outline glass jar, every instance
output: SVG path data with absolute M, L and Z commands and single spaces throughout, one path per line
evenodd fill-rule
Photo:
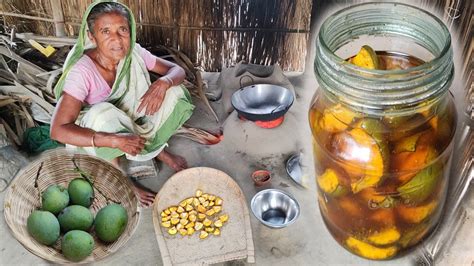
M 378 260 L 392 258 L 418 243 L 432 232 L 439 220 L 446 196 L 456 122 L 456 115 L 453 98 L 449 91 L 454 73 L 450 35 L 448 29 L 438 18 L 418 8 L 398 3 L 366 3 L 344 9 L 327 18 L 321 27 L 317 41 L 315 65 L 315 72 L 319 86 L 312 102 L 309 117 L 312 131 L 319 205 L 324 222 L 335 239 L 348 250 L 362 257 Z M 355 55 L 362 45 L 368 45 L 375 49 L 381 68 L 372 70 L 349 63 L 348 59 Z

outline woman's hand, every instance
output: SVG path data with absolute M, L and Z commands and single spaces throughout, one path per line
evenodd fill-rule
M 146 140 L 143 138 L 139 136 L 131 134 L 114 134 L 111 138 L 111 144 L 112 148 L 117 148 L 124 152 L 133 156 L 137 155 L 138 154 L 143 150 Z
M 145 107 L 145 115 L 152 115 L 158 111 L 162 104 L 167 90 L 172 85 L 165 79 L 160 78 L 151 84 L 149 88 L 146 92 L 141 99 L 141 102 L 136 112 L 141 112 Z

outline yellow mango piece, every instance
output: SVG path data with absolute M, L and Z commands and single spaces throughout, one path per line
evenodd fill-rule
M 203 223 L 199 222 L 196 222 L 194 228 L 196 231 L 201 230 L 203 227 Z
M 206 215 L 209 216 L 211 216 L 215 214 L 215 211 L 213 209 L 209 209 L 211 210 L 206 211 Z
M 333 106 L 325 109 L 321 118 L 319 121 L 319 126 L 324 130 L 332 133 L 344 131 L 352 122 L 358 115 L 354 112 L 345 107 L 341 104 L 337 104 Z
M 195 196 L 197 197 L 201 197 L 203 193 L 202 190 L 198 189 L 197 191 L 196 189 Z
M 198 219 L 200 220 L 204 220 L 206 217 L 207 216 L 203 213 L 199 213 L 198 215 Z
M 205 193 L 201 196 L 206 200 L 208 200 L 209 196 L 209 194 Z
M 205 231 L 209 233 L 213 232 L 215 228 L 213 227 L 207 227 L 206 226 Z
M 192 205 L 186 205 L 185 210 L 188 211 L 188 212 L 193 210 L 194 208 L 193 209 Z
M 193 198 L 193 203 L 192 203 L 194 207 L 197 207 L 200 203 L 198 199 L 199 198 Z
M 223 223 L 225 222 L 228 221 L 229 217 L 228 214 L 225 214 L 221 216 L 220 215 L 219 220 Z
M 168 229 L 168 233 L 171 235 L 175 235 L 177 232 L 177 231 L 176 227 L 170 227 L 172 228 Z
M 218 213 L 221 212 L 222 208 L 221 206 L 214 206 L 213 209 L 214 213 Z
M 416 143 L 417 145 L 418 140 L 422 134 L 423 133 L 417 133 L 417 134 L 403 138 L 395 143 L 394 153 L 409 152 L 414 152 L 416 149 Z
M 188 199 L 187 197 L 186 202 L 188 205 L 193 203 L 193 198 L 191 197 L 189 198 Z
M 210 226 L 212 223 L 212 221 L 206 218 L 205 218 L 203 222 L 204 226 Z
M 195 224 L 194 222 L 189 222 L 191 223 L 186 224 L 184 227 L 188 229 L 189 228 L 194 228 Z
M 376 53 L 370 46 L 366 45 L 363 45 L 357 55 L 352 58 L 351 58 L 350 62 L 353 64 L 363 68 L 370 69 L 379 69 L 379 61 L 378 57 Z
M 171 218 L 171 224 L 175 225 L 179 223 L 180 221 L 180 219 L 178 218 Z
M 199 237 L 200 239 L 204 239 L 208 237 L 209 234 L 205 231 L 201 231 Z
M 201 205 L 198 205 L 197 208 L 198 212 L 202 213 L 206 213 L 207 209 Z
M 189 214 L 186 212 L 184 212 L 180 214 L 180 218 L 184 219 L 188 218 Z
M 214 201 L 216 198 L 216 196 L 211 194 L 210 196 L 209 194 L 209 199 L 210 201 Z
M 179 206 L 184 208 L 187 204 L 186 200 L 184 200 L 180 202 L 179 205 Z
M 215 202 L 214 201 L 210 201 L 209 203 L 209 207 L 211 207 L 215 205 Z
M 378 245 L 385 245 L 392 244 L 396 242 L 400 239 L 400 232 L 394 227 L 392 227 L 373 234 L 368 237 L 367 240 L 373 244 Z
M 173 218 L 179 218 L 180 216 L 181 215 L 175 212 L 173 212 L 173 214 L 172 212 L 170 216 Z
M 353 237 L 349 237 L 346 241 L 346 244 L 350 250 L 357 254 L 361 256 L 369 259 L 380 260 L 387 259 L 393 256 L 397 253 L 398 249 L 394 246 L 383 248 L 379 248 L 359 240 Z
M 205 201 L 202 203 L 203 207 L 206 207 L 206 209 L 209 205 L 209 201 L 205 200 L 207 201 Z
M 206 201 L 203 197 L 199 197 L 198 200 L 199 200 L 201 204 Z
M 187 228 L 187 234 L 190 235 L 191 235 L 195 232 L 194 228 L 190 227 L 192 228 Z
M 186 230 L 188 229 L 183 229 L 185 228 L 181 229 L 180 228 L 179 232 L 182 236 L 186 236 L 188 231 Z
M 163 211 L 160 213 L 161 217 L 165 217 L 168 215 L 164 212 L 166 211 Z
M 364 169 L 364 176 L 358 180 L 351 183 L 352 192 L 357 193 L 362 190 L 369 187 L 373 187 L 378 184 L 381 180 L 383 175 L 384 169 L 384 162 L 381 151 L 375 140 L 362 129 L 356 128 L 352 130 L 351 129 L 350 134 L 353 138 L 361 147 L 365 147 L 369 148 L 369 154 L 370 158 L 366 161 L 365 165 L 361 165 L 359 161 L 359 167 Z
M 166 228 L 169 228 L 171 226 L 171 222 L 169 221 L 165 221 L 167 222 L 162 222 L 162 226 Z
M 189 222 L 187 219 L 181 219 L 180 222 L 180 224 L 185 225 Z
M 165 216 L 167 217 L 162 217 L 162 222 L 165 222 L 170 220 L 171 218 L 171 216 Z
M 215 201 L 215 205 L 222 205 L 223 201 L 220 197 L 216 197 Z
M 169 211 L 172 213 L 177 211 L 177 207 L 175 206 L 173 206 L 169 208 Z
M 317 178 L 317 182 L 320 188 L 326 193 L 332 196 L 338 196 L 343 195 L 346 191 L 342 185 L 341 185 L 339 180 L 340 180 L 339 174 L 333 169 L 332 168 L 328 168 L 322 175 Z
M 170 215 L 171 213 L 172 212 L 168 209 L 164 210 L 164 212 L 166 215 Z
M 177 213 L 183 213 L 185 210 L 183 207 L 179 206 L 177 209 Z
M 398 213 L 403 220 L 410 223 L 419 223 L 429 216 L 429 215 L 433 213 L 437 206 L 437 201 L 433 201 L 423 206 L 411 207 L 407 207 L 403 205 L 399 205 L 397 208 Z
M 184 228 L 184 225 L 180 223 L 179 222 L 176 226 L 176 228 L 178 231 L 183 228 Z
M 191 222 L 195 222 L 197 219 L 196 215 L 192 214 L 190 216 L 189 214 L 189 219 Z
M 217 236 L 221 235 L 219 234 L 221 233 L 219 228 L 216 228 L 213 233 L 213 235 Z
M 214 222 L 214 226 L 219 228 L 220 227 L 224 226 L 223 225 L 223 224 L 221 220 L 218 220 Z

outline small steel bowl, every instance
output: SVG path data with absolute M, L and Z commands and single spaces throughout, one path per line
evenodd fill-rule
M 269 84 L 257 84 L 241 88 L 233 93 L 231 100 L 232 105 L 239 115 L 251 121 L 271 121 L 281 117 L 287 112 L 292 105 L 294 100 L 293 93 L 288 89 L 280 86 Z
M 260 222 L 269 227 L 274 228 L 283 228 L 295 222 L 299 215 L 300 211 L 300 207 L 297 201 L 291 196 L 285 192 L 275 189 L 267 189 L 259 192 L 251 199 L 251 209 L 254 215 Z

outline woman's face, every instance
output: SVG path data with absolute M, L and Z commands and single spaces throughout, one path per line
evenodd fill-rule
M 95 21 L 93 30 L 94 34 L 89 33 L 89 37 L 93 43 L 97 46 L 97 51 L 103 56 L 114 61 L 118 61 L 124 58 L 127 54 L 130 47 L 130 31 L 127 19 L 116 13 L 106 13 L 106 14 L 99 16 Z

